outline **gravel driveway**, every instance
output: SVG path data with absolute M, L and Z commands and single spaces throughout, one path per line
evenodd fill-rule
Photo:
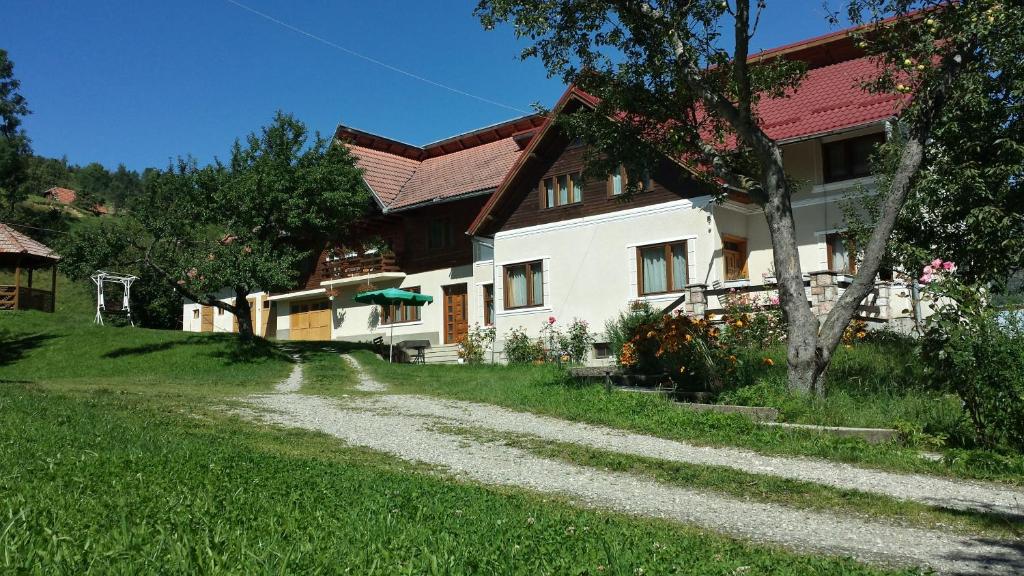
M 598 470 L 541 457 L 500 443 L 482 442 L 437 430 L 438 420 L 584 444 L 603 449 L 703 464 L 723 465 L 754 472 L 890 494 L 931 503 L 942 501 L 966 508 L 1002 509 L 1021 495 L 994 487 L 919 476 L 904 476 L 797 458 L 764 457 L 747 451 L 700 447 L 471 403 L 447 401 L 414 396 L 377 396 L 343 401 L 296 393 L 294 385 L 279 386 L 274 394 L 247 397 L 261 421 L 324 432 L 351 444 L 387 453 L 399 458 L 444 467 L 456 476 L 487 484 L 515 486 L 568 496 L 586 505 L 693 524 L 740 537 L 802 549 L 849 555 L 861 560 L 889 564 L 928 566 L 940 572 L 954 574 L 1024 574 L 1024 545 L 921 529 L 892 526 L 885 523 L 770 504 L 755 503 L 667 485 L 633 475 Z M 369 390 L 385 388 L 363 374 L 359 384 Z

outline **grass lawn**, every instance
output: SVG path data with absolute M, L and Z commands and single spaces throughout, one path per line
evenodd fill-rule
M 743 416 L 684 410 L 656 395 L 614 390 L 609 394 L 599 385 L 575 385 L 566 381 L 555 369 L 542 366 L 444 365 L 392 365 L 374 360 L 369 351 L 354 352 L 372 373 L 400 393 L 416 393 L 495 404 L 514 409 L 641 432 L 667 438 L 708 445 L 739 446 L 765 453 L 814 456 L 898 471 L 927 473 L 1004 481 L 1024 485 L 1024 458 L 988 459 L 966 453 L 937 463 L 921 458 L 918 449 L 894 443 L 871 445 L 858 439 L 844 439 L 815 433 L 758 426 Z
M 729 574 L 908 574 L 865 567 L 850 561 L 759 546 L 668 523 L 576 508 L 562 501 L 516 490 L 489 488 L 443 479 L 437 472 L 345 446 L 321 434 L 248 424 L 216 409 L 242 394 L 267 390 L 293 366 L 285 353 L 269 345 L 240 350 L 232 336 L 96 327 L 81 318 L 33 313 L 0 314 L 0 463 L 0 573 L 256 573 L 503 574 Z M 330 345 L 295 345 L 307 358 L 308 392 L 347 394 L 354 376 Z

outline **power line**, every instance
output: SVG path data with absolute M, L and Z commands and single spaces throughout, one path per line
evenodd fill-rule
M 331 47 L 389 70 L 442 89 L 486 103 L 523 114 L 533 114 L 528 111 L 467 92 L 459 89 L 424 77 L 381 61 L 343 46 L 278 19 L 235 0 L 224 0 L 227 2 L 251 13 L 290 30 Z
M 53 229 L 34 226 L 11 222 L 5 222 L 6 225 L 22 228 L 32 229 L 53 232 L 61 234 L 66 234 L 66 231 L 57 230 Z

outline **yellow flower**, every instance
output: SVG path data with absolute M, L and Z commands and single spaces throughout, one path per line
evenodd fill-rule
M 768 366 L 772 366 L 774 365 L 774 361 L 770 358 L 768 357 L 764 357 L 763 359 L 763 363 Z

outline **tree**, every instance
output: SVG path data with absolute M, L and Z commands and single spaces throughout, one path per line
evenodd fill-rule
M 957 114 L 941 117 L 932 132 L 931 152 L 925 158 L 920 175 L 913 186 L 895 227 L 890 244 L 888 266 L 916 275 L 923 263 L 938 257 L 956 262 L 958 278 L 970 284 L 985 284 L 997 291 L 1007 290 L 1010 277 L 1024 269 L 1024 191 L 1020 188 L 1024 174 L 1024 77 L 1004 71 L 1004 73 L 975 77 L 950 95 L 950 105 Z M 870 235 L 878 210 L 878 197 L 866 196 L 859 202 L 868 210 L 850 210 L 847 219 L 857 225 L 849 227 L 857 236 L 856 245 L 862 245 Z M 881 172 L 885 173 L 895 150 L 884 150 L 879 160 Z
M 25 98 L 19 93 L 20 83 L 13 75 L 13 63 L 9 58 L 6 50 L 0 49 L 0 194 L 1 208 L 10 212 L 21 198 L 20 185 L 25 169 L 25 159 L 31 152 L 29 139 L 20 127 L 22 118 L 30 113 Z
M 106 203 L 110 196 L 112 183 L 112 178 L 110 173 L 101 163 L 93 162 L 74 171 L 74 186 L 76 193 L 76 204 L 87 210 L 91 210 L 98 206 Z
M 952 4 L 925 0 L 848 0 L 846 13 L 852 23 L 865 25 L 857 34 L 859 47 L 877 58 L 880 73 L 867 89 L 914 95 L 901 110 L 895 142 L 899 149 L 879 189 L 881 197 L 873 231 L 865 244 L 857 275 L 821 324 L 806 302 L 790 196 L 795 187 L 785 173 L 780 145 L 766 134 L 757 117 L 757 101 L 764 96 L 782 97 L 786 88 L 798 87 L 805 73 L 803 65 L 780 58 L 750 59 L 749 48 L 766 2 L 713 0 L 481 0 L 476 11 L 486 29 L 511 21 L 517 35 L 532 41 L 522 56 L 540 58 L 549 72 L 601 98 L 596 113 L 564 118 L 565 128 L 593 145 L 589 169 L 608 173 L 617 162 L 636 169 L 649 168 L 660 155 L 686 159 L 710 183 L 722 183 L 744 192 L 762 207 L 772 240 L 781 304 L 787 323 L 789 384 L 795 390 L 821 394 L 823 377 L 844 330 L 864 297 L 871 291 L 895 223 L 930 148 L 936 124 L 956 122 L 957 109 L 948 105 L 951 96 L 984 76 L 1018 71 L 1024 13 L 1019 6 L 1005 6 L 990 0 L 963 0 Z
M 240 337 L 251 340 L 253 333 L 247 296 L 255 291 L 293 289 L 298 264 L 329 239 L 342 236 L 350 224 L 362 215 L 369 197 L 359 171 L 345 147 L 331 145 L 317 134 L 311 141 L 305 126 L 290 115 L 277 113 L 272 124 L 234 144 L 230 162 L 199 168 L 193 160 L 183 159 L 163 170 L 146 171 L 141 192 L 131 198 L 125 216 L 99 223 L 95 228 L 73 232 L 62 249 L 70 271 L 80 277 L 99 267 L 145 273 L 175 290 L 179 295 L 201 304 L 220 308 L 236 316 Z M 235 301 L 222 302 L 217 295 L 223 289 L 229 289 Z

